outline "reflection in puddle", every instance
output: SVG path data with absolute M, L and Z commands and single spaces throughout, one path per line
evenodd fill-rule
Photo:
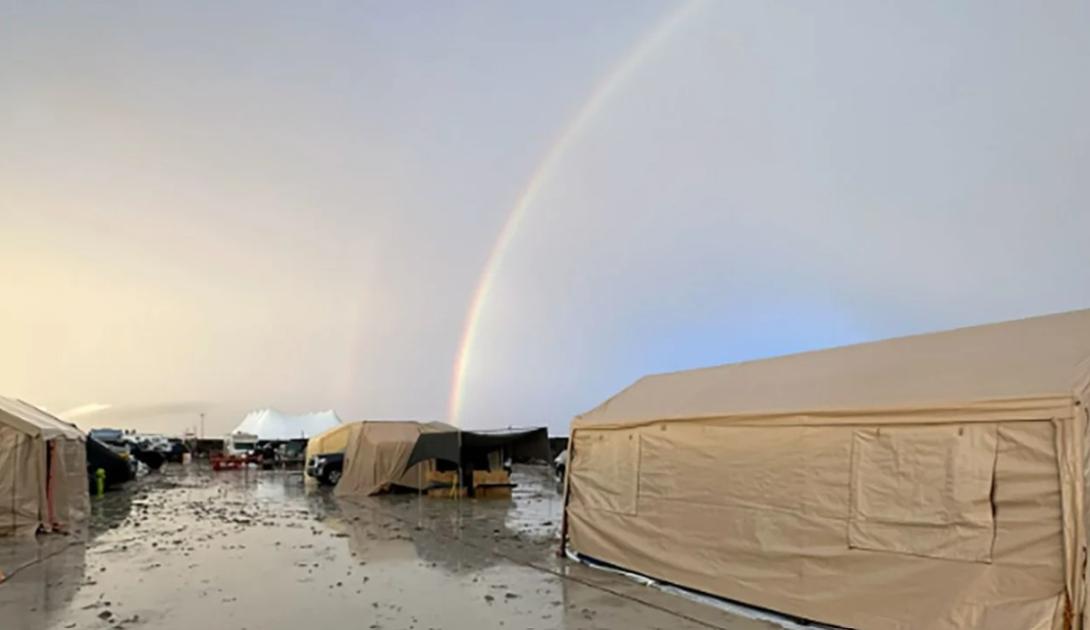
M 708 626 L 668 612 L 671 599 L 607 574 L 588 570 L 556 557 L 561 500 L 548 470 L 516 467 L 513 478 L 517 485 L 510 499 L 443 499 L 398 494 L 341 502 L 328 491 L 306 487 L 300 474 L 257 470 L 216 473 L 198 466 L 174 466 L 94 501 L 86 544 L 59 536 L 41 537 L 39 544 L 0 546 L 0 566 L 31 562 L 0 587 L 0 624 L 3 630 L 45 630 L 147 627 L 156 629 L 341 627 L 514 629 L 657 628 L 689 629 Z M 768 628 L 733 619 L 725 628 Z M 652 607 L 638 603 L 637 597 L 664 597 Z M 581 576 L 573 583 L 563 577 L 569 574 Z
M 79 588 L 85 584 L 85 561 L 86 547 L 82 539 L 68 536 L 44 536 L 35 541 L 24 540 L 20 543 L 9 539 L 0 539 L 0 566 L 8 578 L 0 587 L 0 619 L 4 630 L 39 630 L 50 626 L 57 616 L 69 606 Z

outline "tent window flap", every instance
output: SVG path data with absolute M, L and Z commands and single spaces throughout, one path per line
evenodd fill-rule
M 853 436 L 851 475 L 851 511 L 848 526 L 848 543 L 851 548 L 974 562 L 990 562 L 995 531 L 992 499 L 997 442 L 997 429 L 995 424 L 965 424 L 959 425 L 874 428 L 856 431 Z
M 639 435 L 633 431 L 578 431 L 574 437 L 574 457 L 593 462 L 593 466 L 572 466 L 572 483 L 583 503 L 589 508 L 630 515 L 636 514 L 639 469 L 640 443 Z

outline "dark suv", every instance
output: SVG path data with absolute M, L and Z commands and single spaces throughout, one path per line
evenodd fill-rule
M 334 486 L 337 484 L 343 471 L 344 457 L 344 453 L 328 453 L 316 455 L 307 462 L 306 471 L 307 475 L 317 480 L 321 485 Z

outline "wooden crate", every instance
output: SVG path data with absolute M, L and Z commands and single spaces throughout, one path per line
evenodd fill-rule
M 483 485 L 510 484 L 510 475 L 506 470 L 500 469 L 498 470 L 477 470 L 473 471 L 473 478 L 474 486 L 478 487 Z
M 457 471 L 447 471 L 443 472 L 431 470 L 428 474 L 427 479 L 428 485 L 436 485 L 440 484 L 448 486 L 454 485 L 457 480 Z
M 511 494 L 510 476 L 506 470 L 474 470 L 473 475 L 474 495 L 478 498 L 509 498 Z M 465 497 L 469 495 L 466 487 L 455 487 L 457 482 L 457 472 L 453 471 L 441 472 L 433 471 L 428 474 L 429 489 L 426 495 L 436 498 L 444 498 Z

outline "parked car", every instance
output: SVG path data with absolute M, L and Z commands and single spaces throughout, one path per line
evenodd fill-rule
M 118 447 L 126 445 L 125 433 L 121 429 L 98 428 L 90 431 L 89 435 L 100 442 L 114 447 Z
M 134 444 L 129 447 L 132 454 L 139 462 L 145 463 L 150 470 L 157 470 L 166 462 L 166 454 L 157 450 L 148 448 L 141 444 Z
M 142 450 L 159 452 L 165 455 L 169 453 L 172 449 L 172 445 L 169 439 L 164 436 L 157 434 L 133 434 L 131 438 Z
M 106 488 L 114 487 L 135 478 L 136 474 L 136 460 L 131 458 L 128 452 L 100 441 L 89 435 L 86 442 L 86 452 L 87 470 L 89 487 L 92 493 L 96 491 L 96 471 L 101 468 L 106 472 L 105 483 Z
M 184 454 L 189 453 L 190 451 L 189 447 L 182 439 L 176 438 L 169 439 L 170 450 L 166 454 L 167 461 L 175 463 L 182 463 L 184 459 Z
M 307 475 L 317 480 L 321 485 L 334 486 L 339 482 L 343 471 L 344 459 L 344 453 L 328 453 L 316 455 L 307 463 L 306 470 Z
M 116 429 L 91 429 L 88 442 L 92 439 L 112 451 L 125 462 L 129 469 L 129 474 L 125 480 L 135 479 L 139 468 L 139 460 L 133 456 L 131 445 L 126 439 L 123 431 Z

